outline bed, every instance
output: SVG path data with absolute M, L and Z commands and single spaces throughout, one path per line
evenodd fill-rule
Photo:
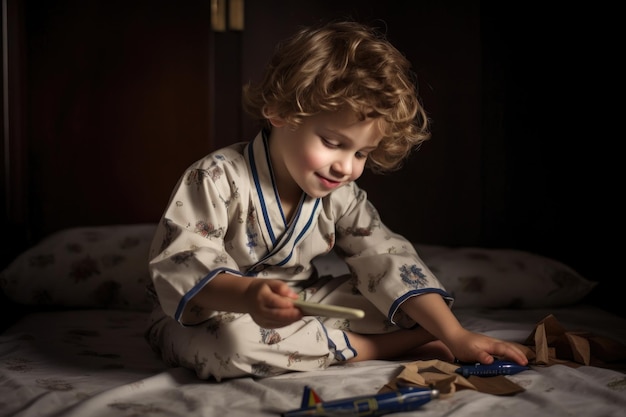
M 313 388 L 324 401 L 385 392 L 411 370 L 424 371 L 421 360 L 371 361 L 335 366 L 322 371 L 292 373 L 266 378 L 240 378 L 219 382 L 198 380 L 190 370 L 166 367 L 143 339 L 150 303 L 144 287 L 149 281 L 146 262 L 148 247 L 156 226 L 151 223 L 68 228 L 54 233 L 19 255 L 0 275 L 0 287 L 10 301 L 26 307 L 26 313 L 0 334 L 0 416 L 56 416 L 60 417 L 139 416 L 276 416 L 299 407 L 305 387 Z M 585 302 L 585 296 L 597 285 L 568 266 L 551 259 L 518 250 L 416 245 L 419 253 L 457 299 L 452 309 L 467 328 L 519 343 L 527 349 L 532 364 L 527 371 L 493 380 L 501 387 L 509 383 L 517 389 L 512 392 L 492 392 L 467 383 L 459 375 L 440 396 L 410 412 L 394 413 L 398 416 L 528 416 L 535 415 L 566 416 L 626 416 L 626 319 Z M 316 265 L 321 275 L 343 274 L 346 270 L 340 259 L 331 253 L 317 260 Z

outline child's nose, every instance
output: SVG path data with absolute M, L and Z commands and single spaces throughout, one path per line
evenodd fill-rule
M 348 176 L 351 174 L 352 170 L 352 158 L 346 157 L 347 158 L 342 158 L 338 160 L 334 163 L 332 167 L 334 172 L 342 176 Z

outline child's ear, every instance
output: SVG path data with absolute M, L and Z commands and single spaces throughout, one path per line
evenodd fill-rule
M 287 124 L 285 120 L 279 117 L 269 117 L 268 119 L 272 126 L 278 128 L 283 127 Z
M 282 127 L 286 125 L 286 121 L 275 112 L 274 109 L 269 106 L 265 108 L 263 112 L 266 119 L 270 122 L 272 126 L 277 127 Z

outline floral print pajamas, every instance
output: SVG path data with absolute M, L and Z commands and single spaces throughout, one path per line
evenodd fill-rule
M 407 298 L 430 292 L 440 293 L 451 306 L 452 298 L 419 257 L 411 243 L 385 226 L 363 190 L 354 183 L 343 186 L 322 199 L 303 195 L 291 222 L 286 221 L 273 179 L 266 132 L 262 131 L 251 143 L 238 143 L 209 154 L 189 167 L 176 185 L 152 242 L 149 265 L 156 303 L 146 335 L 149 342 L 168 364 L 194 369 L 199 377 L 220 379 L 247 375 L 268 376 L 286 372 L 320 369 L 351 358 L 359 354 L 349 344 L 345 330 L 362 333 L 382 333 L 416 325 L 398 309 Z M 366 310 L 366 318 L 358 320 L 307 317 L 286 327 L 275 329 L 262 329 L 246 314 L 196 309 L 197 322 L 184 324 L 180 316 L 193 296 L 222 271 L 234 275 L 286 280 L 306 300 L 360 308 Z M 311 260 L 334 249 L 346 262 L 351 274 L 343 277 L 318 277 Z

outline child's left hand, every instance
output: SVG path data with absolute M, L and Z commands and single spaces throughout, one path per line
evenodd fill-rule
M 495 360 L 494 356 L 508 359 L 520 365 L 525 366 L 528 364 L 528 359 L 521 349 L 515 343 L 511 342 L 505 341 L 481 334 L 472 332 L 465 329 L 461 329 L 454 336 L 447 340 L 447 346 L 459 361 L 473 363 L 478 362 L 482 364 L 491 364 Z

